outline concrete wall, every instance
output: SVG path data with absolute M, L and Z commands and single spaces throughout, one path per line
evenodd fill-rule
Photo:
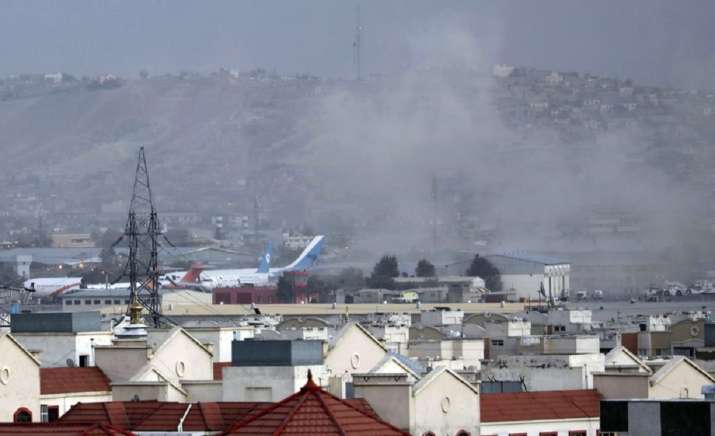
M 325 357 L 324 364 L 328 371 L 333 375 L 340 376 L 344 374 L 351 374 L 357 372 L 366 372 L 378 364 L 387 353 L 385 349 L 375 342 L 356 326 L 352 325 L 334 345 L 332 349 L 330 349 Z
M 95 348 L 95 354 L 96 366 L 100 368 L 112 382 L 116 382 L 127 381 L 137 373 L 148 362 L 150 350 L 145 347 L 118 347 L 111 346 L 107 347 L 99 347 Z
M 113 401 L 132 401 L 137 398 L 144 401 L 150 400 L 165 401 L 171 396 L 168 393 L 168 385 L 160 383 L 133 383 L 131 384 L 123 384 L 113 385 L 112 390 L 112 397 Z
M 186 328 L 185 330 L 203 344 L 211 343 L 213 346 L 213 356 L 212 360 L 215 362 L 231 362 L 231 344 L 234 338 L 234 330 L 230 329 L 217 327 L 218 328 Z
M 701 391 L 703 385 L 708 385 L 713 384 L 712 381 L 685 361 L 683 361 L 678 365 L 656 384 L 651 386 L 648 398 L 653 399 L 693 398 L 700 399 L 704 398 Z
M 222 401 L 279 401 L 296 392 L 306 383 L 308 370 L 312 372 L 314 381 L 321 386 L 327 382 L 324 366 L 320 365 L 311 365 L 309 366 L 273 366 L 251 367 L 225 367 L 223 373 L 223 390 Z
M 546 336 L 543 338 L 544 344 L 543 354 L 588 354 L 599 353 L 600 349 L 600 341 L 598 336 Z
M 646 436 L 661 435 L 660 403 L 656 402 L 628 402 L 629 431 L 626 436 Z
M 190 338 L 186 334 L 179 332 L 157 349 L 151 359 L 151 366 L 159 370 L 164 376 L 176 381 L 185 380 L 213 380 L 213 364 L 212 355 L 206 350 Z
M 502 274 L 501 277 L 502 284 L 505 291 L 515 291 L 517 298 L 529 299 L 530 298 L 535 300 L 539 298 L 539 294 L 538 292 L 544 279 L 544 274 Z M 543 288 L 547 289 L 545 284 Z M 559 295 L 555 295 L 556 298 Z
M 36 362 L 29 356 L 7 335 L 1 335 L 0 341 L 0 422 L 12 422 L 15 411 L 22 407 L 27 408 L 32 414 L 33 422 L 40 422 L 40 369 Z
M 364 383 L 355 379 L 354 384 L 354 396 L 357 398 L 365 398 L 378 415 L 384 420 L 397 427 L 404 430 L 408 430 L 414 426 L 415 406 L 412 396 L 412 389 L 411 384 L 407 383 L 400 384 L 394 383 L 389 384 L 379 383 Z
M 447 372 L 443 372 L 419 391 L 413 393 L 415 404 L 415 413 L 414 426 L 410 428 L 410 434 L 421 435 L 426 432 L 431 431 L 438 435 L 455 435 L 462 429 L 473 435 L 479 435 L 479 395 L 463 383 Z
M 112 338 L 111 332 L 97 332 L 63 333 L 19 333 L 13 336 L 26 348 L 33 351 L 40 351 L 38 357 L 43 367 L 67 367 L 67 359 L 72 359 L 75 365 L 79 366 L 81 355 L 89 356 L 89 366 L 95 366 L 95 356 L 94 347 L 110 345 Z
M 508 436 L 511 434 L 524 434 L 527 436 L 539 436 L 540 433 L 557 432 L 557 436 L 569 436 L 569 431 L 586 431 L 588 436 L 597 436 L 600 427 L 599 418 L 594 418 L 590 419 L 541 420 L 539 421 L 517 422 L 508 422 L 500 423 L 496 422 L 488 423 L 482 422 L 480 425 L 482 435 Z
M 188 393 L 187 402 L 217 402 L 222 401 L 223 395 L 223 383 L 220 381 L 194 381 L 196 382 L 186 381 L 182 384 L 182 388 Z
M 648 382 L 649 378 L 647 375 L 633 374 L 609 374 L 595 374 L 593 377 L 594 388 L 602 394 L 605 399 L 639 398 L 642 399 L 648 398 L 649 394 L 649 389 Z
M 112 392 L 86 392 L 84 393 L 70 393 L 66 394 L 44 395 L 40 396 L 40 401 L 41 405 L 54 406 L 58 407 L 60 417 L 66 413 L 71 407 L 80 402 L 85 403 L 105 402 L 112 401 Z
M 428 311 L 422 312 L 421 317 L 421 325 L 426 326 L 461 325 L 464 317 L 464 312 L 460 311 L 444 310 L 432 310 Z

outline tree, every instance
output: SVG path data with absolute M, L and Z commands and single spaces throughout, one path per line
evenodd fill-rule
M 476 276 L 483 279 L 487 288 L 492 291 L 499 292 L 502 290 L 502 284 L 499 270 L 487 259 L 479 256 L 479 254 L 476 254 L 469 267 L 466 272 L 466 276 Z
M 374 267 L 371 277 L 368 280 L 368 285 L 373 288 L 395 289 L 395 283 L 394 278 L 399 276 L 399 270 L 397 258 L 393 255 L 384 255 Z
M 399 271 L 398 262 L 396 256 L 392 255 L 384 255 L 380 260 L 374 267 L 372 275 L 375 276 L 385 276 L 394 278 L 399 276 Z
M 415 275 L 418 277 L 436 277 L 436 270 L 434 265 L 426 259 L 421 259 L 418 263 L 415 270 Z
M 277 295 L 280 302 L 285 303 L 293 303 L 295 300 L 295 296 L 292 282 L 283 274 L 279 279 L 277 285 Z

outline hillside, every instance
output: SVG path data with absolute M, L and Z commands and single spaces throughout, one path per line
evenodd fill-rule
M 316 224 L 347 233 L 386 233 L 397 238 L 410 233 L 410 244 L 423 244 L 433 220 L 438 220 L 445 238 L 473 240 L 516 231 L 520 238 L 551 236 L 556 226 L 560 236 L 586 233 L 584 221 L 606 216 L 642 229 L 667 223 L 684 211 L 699 215 L 698 225 L 710 225 L 708 201 L 713 188 L 715 91 L 690 92 L 639 86 L 630 82 L 581 74 L 496 67 L 493 75 L 468 71 L 417 71 L 389 77 L 376 77 L 360 83 L 304 77 L 281 77 L 258 71 L 238 75 L 221 72 L 209 75 L 185 74 L 136 79 L 23 76 L 0 80 L 0 127 L 3 157 L 0 163 L 1 195 L 10 215 L 51 217 L 80 211 L 93 218 L 121 216 L 128 198 L 136 151 L 140 145 L 146 146 L 157 203 L 163 212 L 199 211 L 205 214 L 250 214 L 258 197 L 264 217 L 274 225 Z M 438 217 L 433 218 L 435 206 L 432 179 L 436 180 Z

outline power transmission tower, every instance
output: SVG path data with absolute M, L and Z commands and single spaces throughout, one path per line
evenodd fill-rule
M 152 317 L 154 326 L 159 328 L 161 313 L 161 304 L 159 292 L 159 273 L 158 260 L 159 238 L 161 234 L 157 213 L 154 208 L 148 170 L 143 146 L 139 152 L 131 201 L 124 234 L 120 240 L 125 239 L 129 247 L 129 257 L 122 276 L 128 276 L 130 285 L 130 303 L 127 310 L 132 324 L 141 324 L 141 314 L 142 308 L 146 308 Z

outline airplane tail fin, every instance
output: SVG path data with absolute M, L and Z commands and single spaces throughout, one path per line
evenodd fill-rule
M 181 283 L 201 283 L 200 275 L 204 268 L 201 263 L 196 262 L 192 264 L 190 268 L 186 273 L 179 281 Z
M 325 237 L 322 234 L 314 238 L 303 251 L 296 260 L 286 267 L 285 270 L 290 271 L 297 271 L 309 269 L 314 264 L 321 252 Z
M 257 269 L 257 273 L 269 273 L 272 253 L 272 245 L 271 241 L 268 241 L 265 254 L 261 257 L 260 263 Z

